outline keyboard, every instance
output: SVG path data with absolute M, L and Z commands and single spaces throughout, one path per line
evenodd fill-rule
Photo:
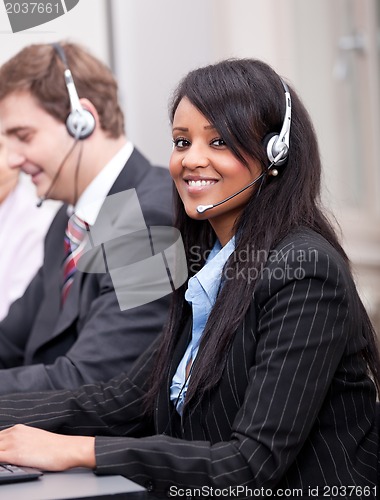
M 4 464 L 0 464 L 0 484 L 14 482 L 24 481 L 29 480 L 36 479 L 42 475 L 42 472 L 38 470 L 32 468 L 15 466 L 16 465 Z

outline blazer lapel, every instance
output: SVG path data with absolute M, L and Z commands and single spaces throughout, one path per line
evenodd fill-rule
M 136 188 L 141 183 L 144 178 L 148 173 L 151 167 L 149 163 L 139 152 L 135 147 L 132 153 L 125 166 L 117 178 L 110 191 L 109 190 L 109 195 L 115 194 L 125 190 Z
M 29 338 L 27 352 L 33 354 L 42 345 L 49 341 L 56 333 L 57 320 L 61 313 L 61 279 L 62 263 L 64 256 L 64 245 L 63 241 L 68 219 L 67 212 L 67 207 L 65 204 L 60 210 L 53 223 L 56 227 L 49 238 L 49 234 L 46 242 L 47 246 L 43 268 L 44 270 L 44 280 L 43 284 L 44 290 L 43 309 L 38 312 L 36 319 L 34 323 L 32 332 Z

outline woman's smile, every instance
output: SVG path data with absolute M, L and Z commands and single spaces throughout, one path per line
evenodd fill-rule
M 185 176 L 184 180 L 187 186 L 188 193 L 196 195 L 201 194 L 208 191 L 217 184 L 218 180 L 210 178 L 198 176 Z

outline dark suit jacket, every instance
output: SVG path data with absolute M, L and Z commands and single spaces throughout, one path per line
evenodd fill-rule
M 291 498 L 311 498 L 310 487 L 321 498 L 330 497 L 332 485 L 340 487 L 339 494 L 343 498 L 344 487 L 366 487 L 366 498 L 375 498 L 377 455 L 377 431 L 375 425 L 375 390 L 361 353 L 365 345 L 360 302 L 344 261 L 325 240 L 311 230 L 302 230 L 286 238 L 272 253 L 257 283 L 251 305 L 242 324 L 237 329 L 220 384 L 196 406 L 185 405 L 182 420 L 178 417 L 169 400 L 170 381 L 184 352 L 190 335 L 185 331 L 176 348 L 167 381 L 162 387 L 153 417 L 142 417 L 141 403 L 155 350 L 154 346 L 142 355 L 127 377 L 121 376 L 105 384 L 86 386 L 75 392 L 28 395 L 27 403 L 16 395 L 0 399 L 0 423 L 2 427 L 19 422 L 71 434 L 96 434 L 97 474 L 122 474 L 148 487 L 157 494 L 171 492 L 175 494 L 179 488 L 198 488 L 195 496 L 210 497 L 210 488 L 245 487 L 240 497 L 258 497 L 258 488 L 271 489 L 297 488 Z M 233 490 L 226 497 L 233 498 L 237 490 Z
M 109 273 L 92 274 L 77 272 L 67 299 L 62 309 L 60 299 L 62 278 L 63 240 L 68 218 L 65 204 L 56 216 L 46 237 L 44 263 L 22 297 L 12 305 L 8 315 L 0 324 L 0 394 L 16 392 L 70 388 L 74 388 L 86 383 L 108 379 L 126 370 L 149 345 L 161 330 L 166 317 L 169 297 L 121 312 Z M 135 149 L 113 186 L 109 194 L 114 194 L 135 187 L 147 226 L 172 226 L 172 208 L 171 203 L 172 183 L 167 169 L 151 166 L 145 158 Z

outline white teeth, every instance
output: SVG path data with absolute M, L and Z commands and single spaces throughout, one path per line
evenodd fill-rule
M 193 181 L 195 180 L 190 180 L 188 181 L 187 181 L 189 186 L 202 186 L 211 185 L 215 183 L 217 181 L 211 180 L 199 180 Z

